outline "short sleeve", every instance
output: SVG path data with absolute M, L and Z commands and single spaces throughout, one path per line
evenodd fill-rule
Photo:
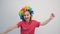
M 35 26 L 38 27 L 40 26 L 40 22 L 36 21 L 35 22 Z
M 37 22 L 36 25 L 36 27 L 39 27 L 40 26 L 40 22 Z
M 18 22 L 17 24 L 18 28 L 22 26 L 22 22 Z

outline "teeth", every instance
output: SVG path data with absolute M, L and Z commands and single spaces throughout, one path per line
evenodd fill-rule
M 27 17 L 26 19 L 28 19 Z

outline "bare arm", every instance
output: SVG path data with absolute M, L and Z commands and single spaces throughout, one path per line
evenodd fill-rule
M 51 18 L 49 18 L 45 21 L 42 23 L 41 22 L 41 26 L 43 26 L 50 22 L 50 21 L 56 16 L 52 13 L 50 17 Z
M 6 29 L 8 30 L 6 30 L 1 34 L 6 34 L 16 28 L 18 28 L 17 24 L 10 26 Z

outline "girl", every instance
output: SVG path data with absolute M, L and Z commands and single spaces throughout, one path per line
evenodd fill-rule
M 33 13 L 34 13 L 31 7 L 26 6 L 24 7 L 20 10 L 19 15 L 22 20 L 23 21 L 18 22 L 18 23 L 7 28 L 8 29 L 1 34 L 6 34 L 10 31 L 16 28 L 22 27 L 21 28 L 21 34 L 34 34 L 35 28 L 40 26 L 44 26 L 45 25 L 52 20 L 55 16 L 53 13 L 49 16 L 51 17 L 49 18 L 45 21 L 42 23 L 35 20 L 32 20 Z

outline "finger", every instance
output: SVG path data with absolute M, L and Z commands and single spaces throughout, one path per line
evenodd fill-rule
M 54 17 L 56 16 L 52 13 L 51 15 Z

